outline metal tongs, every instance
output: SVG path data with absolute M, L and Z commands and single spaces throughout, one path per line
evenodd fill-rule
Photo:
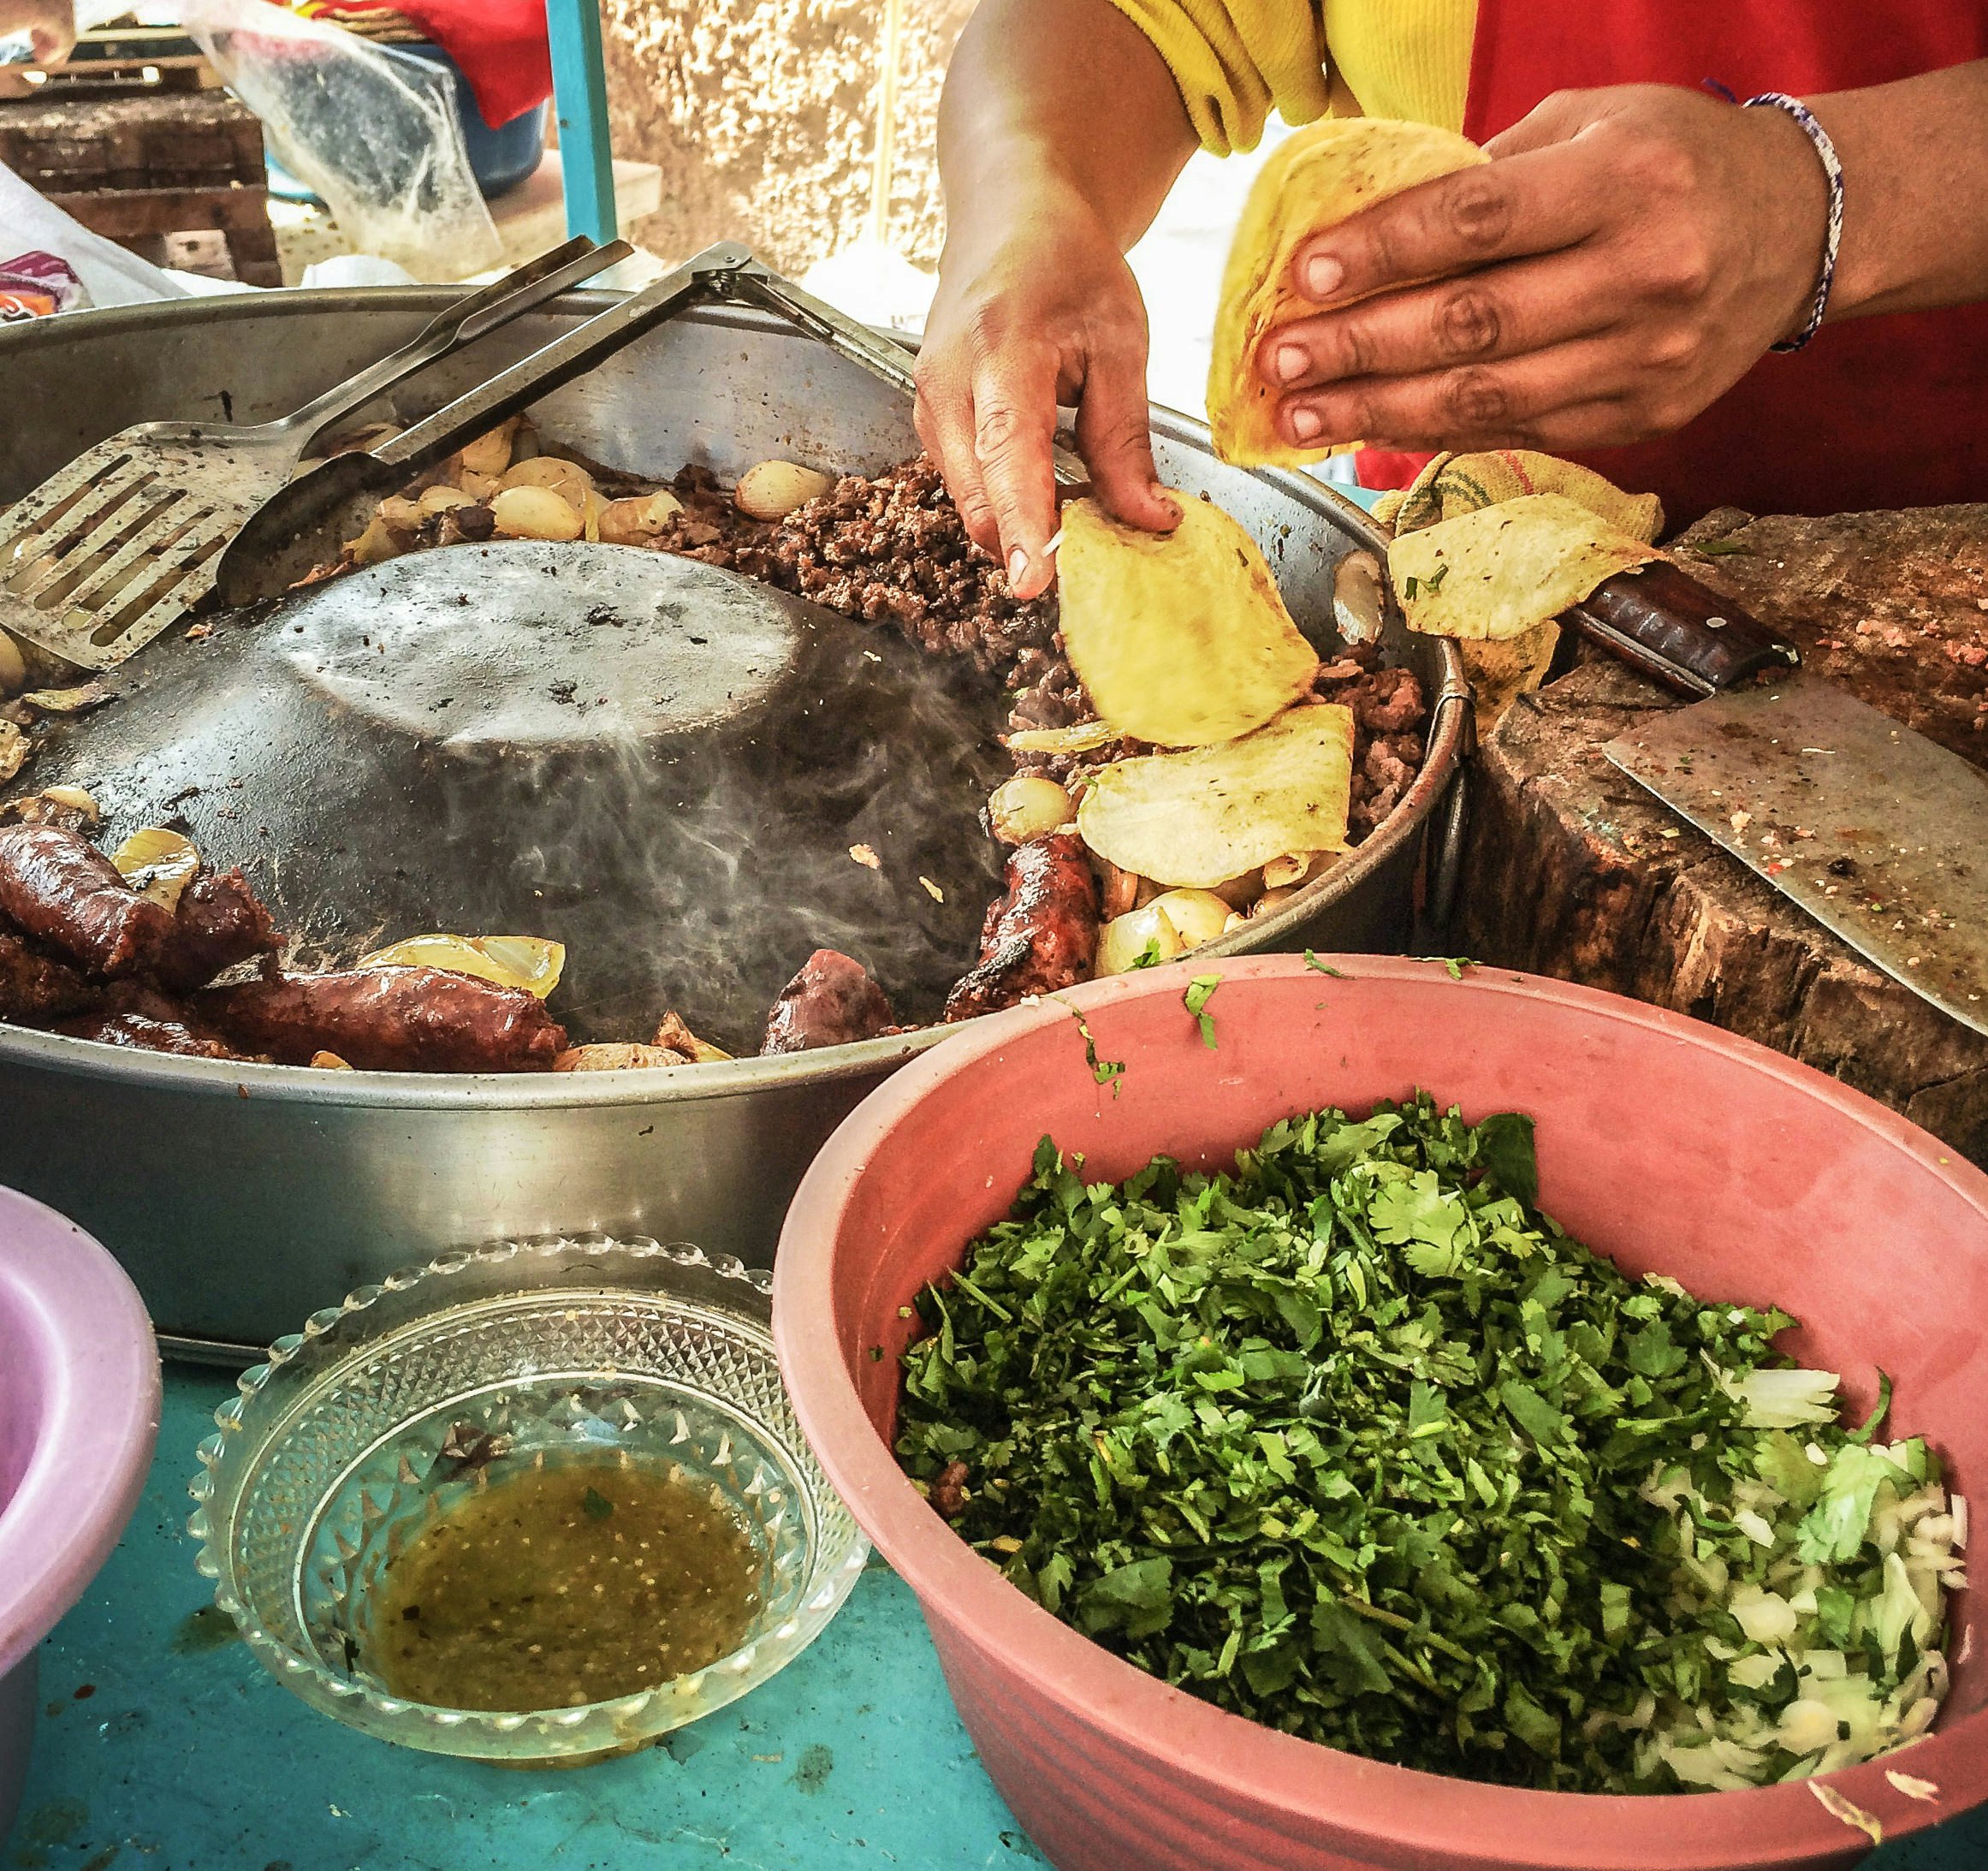
M 117 666 L 208 596 L 243 525 L 278 495 L 322 431 L 416 374 L 626 257 L 633 249 L 620 241 L 601 247 L 579 237 L 451 305 L 409 343 L 282 419 L 254 426 L 163 421 L 133 426 L 89 449 L 0 515 L 0 627 L 73 664 L 99 671 Z
M 339 542 L 361 531 L 368 506 L 503 420 L 583 374 L 672 315 L 697 304 L 735 304 L 771 311 L 910 397 L 915 390 L 911 353 L 773 272 L 738 242 L 718 243 L 370 451 L 342 453 L 294 482 L 255 515 L 219 560 L 217 594 L 228 606 L 276 596 L 338 554 Z

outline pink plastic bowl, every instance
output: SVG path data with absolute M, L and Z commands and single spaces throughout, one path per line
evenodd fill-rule
M 1313 1871 L 1361 1867 L 1682 1871 L 1849 1864 L 1869 1847 L 1801 1787 L 1646 1798 L 1542 1793 L 1474 1784 L 1374 1763 L 1263 1729 L 1148 1678 L 1042 1612 L 954 1536 L 901 1475 L 890 1452 L 905 1303 L 1011 1205 L 1042 1135 L 1084 1155 L 1089 1177 L 1120 1179 L 1160 1153 L 1216 1167 L 1278 1118 L 1327 1104 L 1356 1109 L 1424 1087 L 1473 1118 L 1510 1108 L 1537 1118 L 1543 1207 L 1632 1274 L 1660 1269 L 1706 1298 L 1781 1303 L 1806 1322 L 1787 1342 L 1806 1362 L 1842 1371 L 1854 1405 L 1868 1403 L 1879 1365 L 1896 1380 L 1899 1432 L 1928 1434 L 1964 1490 L 1988 1486 L 1988 1179 L 1926 1133 L 1823 1075 L 1707 1025 L 1602 994 L 1529 977 L 1369 958 L 1335 958 L 1341 979 L 1280 956 L 1222 964 L 1211 1053 L 1182 1004 L 1185 968 L 1119 976 L 965 1031 L 890 1079 L 847 1119 L 806 1177 L 789 1215 L 775 1267 L 774 1330 L 798 1419 L 832 1483 L 921 1601 L 957 1705 L 997 1786 L 1033 1838 L 1064 1871 Z M 1988 1797 L 1988 1616 L 1971 1592 L 1956 1599 L 1954 1689 L 1935 1733 L 1902 1758 L 1830 1777 L 1894 1836 L 1922 1828 Z M 1083 1011 L 1102 1058 L 1128 1062 L 1118 1096 L 1095 1084 L 1071 1007 Z M 1938 1804 L 1912 1801 L 1887 1784 L 1885 1764 L 1938 1784 Z
M 159 1362 L 149 1321 L 137 1291 L 108 1251 L 61 1215 L 11 1191 L 0 1189 L 0 1838 L 10 1826 L 25 1768 L 36 1702 L 35 1648 L 82 1594 L 116 1546 L 140 1494 L 156 1439 L 161 1395 Z

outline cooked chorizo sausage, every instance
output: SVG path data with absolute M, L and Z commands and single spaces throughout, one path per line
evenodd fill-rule
M 858 1041 L 878 1036 L 893 1025 L 894 1014 L 887 995 L 862 965 L 835 950 L 817 949 L 781 992 L 769 1015 L 761 1054 L 785 1054 Z
M 48 946 L 87 972 L 109 977 L 137 973 L 152 965 L 171 939 L 175 919 L 165 908 L 134 890 L 112 864 L 78 833 L 53 824 L 18 824 L 0 828 L 0 914 L 25 934 Z
M 182 991 L 203 985 L 226 969 L 254 956 L 276 953 L 281 944 L 268 910 L 254 894 L 239 867 L 222 874 L 203 868 L 181 892 L 175 913 L 173 930 L 153 966 L 157 977 L 167 987 Z
M 243 1050 L 300 1065 L 325 1050 L 365 1070 L 490 1072 L 549 1071 L 567 1045 L 566 1032 L 531 992 L 428 966 L 396 966 L 298 976 L 274 973 L 242 984 L 204 989 L 189 1001 L 196 1019 Z
M 953 1022 L 1017 1004 L 1028 996 L 1053 993 L 1088 977 L 1095 963 L 1100 921 L 1099 889 L 1087 848 L 1073 833 L 1053 833 L 1018 847 L 1007 860 L 1005 894 L 990 906 L 982 930 L 980 962 L 954 985 L 943 1019 Z

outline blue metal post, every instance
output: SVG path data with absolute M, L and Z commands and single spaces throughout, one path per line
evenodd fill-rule
M 601 25 L 597 0 L 547 0 L 549 34 L 568 237 L 586 235 L 602 244 L 615 239 L 617 230 Z

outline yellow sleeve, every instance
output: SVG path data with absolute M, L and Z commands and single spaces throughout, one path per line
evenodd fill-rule
M 1167 64 L 1202 146 L 1219 156 L 1255 146 L 1272 107 L 1293 127 L 1327 114 L 1397 117 L 1460 131 L 1464 116 L 1477 0 L 1112 0 L 1152 42 Z
M 1255 147 L 1272 106 L 1293 126 L 1311 122 L 1326 113 L 1329 99 L 1323 25 L 1314 0 L 1112 0 L 1146 35 L 1167 64 L 1202 146 L 1219 156 Z

